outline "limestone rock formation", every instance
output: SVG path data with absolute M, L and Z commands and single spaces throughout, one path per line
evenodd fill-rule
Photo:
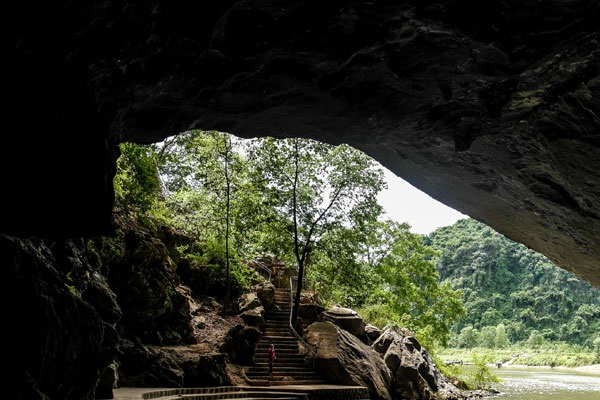
M 322 321 L 329 321 L 340 327 L 364 342 L 367 340 L 365 329 L 366 325 L 363 319 L 353 310 L 342 307 L 336 306 L 323 311 L 319 316 Z
M 63 240 L 23 239 L 0 235 L 0 251 L 3 268 L 1 272 L 1 299 L 3 315 L 15 324 L 5 331 L 5 337 L 10 345 L 5 347 L 4 360 L 11 367 L 4 376 L 4 397 L 14 399 L 57 398 L 71 400 L 110 398 L 114 386 L 199 386 L 237 384 L 238 374 L 230 370 L 232 363 L 228 353 L 233 354 L 240 363 L 251 362 L 246 350 L 261 334 L 255 327 L 241 327 L 239 337 L 249 341 L 246 348 L 242 348 L 243 341 L 239 341 L 226 352 L 219 351 L 218 345 L 228 346 L 225 332 L 218 338 L 212 326 L 209 338 L 205 337 L 207 309 L 222 308 L 218 303 L 205 306 L 198 303 L 177 272 L 167 247 L 158 237 L 169 237 L 163 233 L 155 235 L 135 224 L 118 219 L 120 235 L 113 237 L 98 237 L 91 240 L 75 239 Z
M 466 397 L 463 391 L 459 389 L 438 371 L 431 357 L 414 336 L 408 335 L 398 330 L 386 330 L 373 345 L 382 356 L 391 373 L 393 384 L 391 390 L 395 398 L 415 398 L 427 400 L 436 400 L 441 397 L 446 398 L 458 399 Z
M 492 395 L 492 392 L 461 390 L 439 372 L 428 353 L 413 336 L 394 330 L 386 330 L 370 347 L 347 330 L 329 322 L 316 322 L 308 326 L 304 333 L 304 337 L 308 344 L 317 350 L 315 365 L 320 374 L 327 377 L 330 381 L 343 384 L 368 386 L 371 399 L 410 399 L 433 400 L 453 400 L 479 398 Z
M 303 336 L 307 343 L 317 350 L 315 366 L 320 375 L 332 382 L 340 384 L 365 386 L 369 388 L 370 398 L 378 400 L 392 400 L 389 390 L 392 380 L 391 374 L 384 361 L 379 354 L 352 334 L 330 322 L 316 322 L 308 326 Z
M 310 1 L 268 0 L 172 2 L 102 0 L 90 6 L 59 0 L 31 6 L 30 2 L 9 2 L 3 11 L 0 32 L 7 47 L 0 53 L 3 81 L 2 195 L 0 202 L 0 255 L 3 315 L 9 329 L 11 371 L 4 395 L 13 398 L 36 398 L 36 388 L 43 388 L 50 397 L 71 400 L 92 398 L 93 385 L 112 362 L 118 339 L 115 325 L 120 312 L 132 316 L 147 293 L 163 319 L 181 326 L 176 314 L 189 306 L 185 293 L 174 291 L 173 299 L 157 294 L 162 282 L 140 276 L 130 282 L 150 284 L 139 293 L 122 292 L 131 300 L 118 311 L 110 305 L 115 301 L 94 274 L 94 256 L 83 251 L 85 239 L 112 233 L 113 180 L 120 142 L 152 143 L 191 128 L 222 130 L 238 136 L 309 137 L 332 143 L 344 142 L 362 150 L 427 194 L 545 255 L 560 266 L 600 287 L 600 190 L 600 60 L 599 39 L 600 2 L 596 0 L 506 0 Z M 178 337 L 160 318 L 151 319 L 140 331 L 155 341 L 184 342 L 189 331 Z M 170 276 L 170 264 L 155 264 L 165 277 Z M 80 277 L 88 271 L 95 283 L 88 288 Z M 159 336 L 152 333 L 153 327 L 161 327 Z M 62 281 L 68 273 L 73 282 Z
M 54 398 L 73 400 L 94 398 L 95 388 L 105 369 L 109 368 L 115 357 L 119 342 L 116 325 L 122 314 L 113 294 L 106 287 L 105 280 L 93 268 L 98 266 L 96 257 L 88 248 L 83 240 L 49 241 L 34 239 L 19 239 L 0 235 L 0 302 L 6 323 L 3 330 L 5 345 L 3 351 L 3 361 L 8 367 L 3 375 L 3 397 L 13 399 L 41 399 L 41 394 Z
M 229 361 L 226 354 L 217 352 L 207 353 L 194 346 L 160 346 L 144 345 L 123 340 L 122 346 L 127 356 L 121 356 L 119 368 L 120 377 L 119 386 L 124 387 L 195 387 L 227 385 L 233 384 L 232 378 L 228 370 Z
M 321 2 L 281 0 L 164 3 L 152 0 L 141 3 L 105 0 L 90 8 L 76 3 L 58 0 L 45 7 L 30 7 L 18 2 L 5 9 L 1 33 L 12 46 L 0 56 L 5 78 L 4 148 L 12 157 L 0 157 L 4 188 L 1 233 L 19 236 L 79 236 L 111 232 L 112 180 L 120 142 L 152 143 L 191 128 L 225 131 L 240 136 L 309 137 L 333 143 L 345 142 L 362 150 L 429 195 L 545 255 L 562 267 L 599 286 L 600 225 L 599 221 L 600 193 L 596 187 L 600 172 L 600 53 L 598 49 L 600 10 L 599 0 L 506 1 L 438 0 Z
M 252 365 L 254 362 L 254 358 L 257 343 L 261 336 L 261 332 L 258 328 L 251 326 L 238 325 L 230 329 L 225 339 L 225 341 L 219 350 L 225 354 L 229 354 L 231 361 L 240 365 Z

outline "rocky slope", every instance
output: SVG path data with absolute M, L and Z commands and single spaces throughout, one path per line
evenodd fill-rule
M 178 255 L 175 246 L 189 240 L 168 230 L 159 230 L 158 236 L 125 218 L 116 217 L 119 235 L 85 240 L 47 241 L 0 236 L 0 250 L 12 256 L 3 260 L 8 267 L 2 273 L 2 303 L 8 316 L 20 322 L 7 332 L 8 344 L 25 339 L 29 342 L 27 348 L 8 346 L 5 359 L 12 367 L 7 373 L 5 395 L 12 399 L 58 398 L 68 400 L 111 398 L 113 387 L 199 387 L 244 384 L 246 370 L 253 365 L 255 348 L 264 327 L 264 311 L 273 305 L 266 292 L 274 292 L 271 282 L 258 286 L 255 293 L 239 294 L 239 307 L 224 315 L 221 298 L 213 294 L 223 290 L 208 278 L 208 272 Z M 342 318 L 333 310 L 327 311 L 314 304 L 305 304 L 299 315 L 308 339 L 319 344 L 318 371 L 332 383 L 368 386 L 374 399 L 389 399 L 398 397 L 463 399 L 481 394 L 460 392 L 437 372 L 430 359 L 421 357 L 412 366 L 401 337 L 391 340 L 384 339 L 395 333 L 366 329 L 362 320 Z M 400 350 L 392 357 L 389 349 L 394 347 Z M 22 282 L 33 283 L 34 290 L 30 290 Z M 324 331 L 318 328 L 324 324 L 332 327 Z M 357 351 L 369 356 L 356 358 Z M 423 365 L 430 372 L 423 374 Z M 331 367 L 334 358 L 337 366 Z

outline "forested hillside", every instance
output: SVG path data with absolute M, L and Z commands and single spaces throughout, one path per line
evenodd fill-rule
M 594 340 L 600 338 L 600 291 L 572 274 L 556 266 L 542 255 L 506 238 L 485 225 L 471 219 L 464 219 L 451 226 L 438 229 L 425 238 L 426 244 L 439 251 L 440 255 L 436 262 L 441 281 L 448 280 L 454 288 L 463 290 L 467 315 L 452 327 L 452 346 L 469 348 L 477 346 L 500 348 L 519 343 L 534 347 L 548 341 L 560 341 L 592 347 Z

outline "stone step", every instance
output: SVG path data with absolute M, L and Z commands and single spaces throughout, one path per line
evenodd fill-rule
M 284 358 L 277 358 L 275 361 L 277 365 L 296 366 L 301 366 L 308 365 L 305 356 L 299 355 L 294 355 L 292 356 L 288 356 Z M 268 357 L 255 357 L 254 364 L 252 365 L 268 365 Z
M 275 312 L 270 312 L 266 314 L 267 319 L 269 319 L 272 317 L 282 317 L 289 318 L 289 312 L 283 311 L 279 311 Z
M 283 350 L 281 351 L 276 351 L 276 356 L 278 360 L 281 360 L 286 358 L 286 357 L 298 355 L 298 350 Z M 266 351 L 264 352 L 256 352 L 255 354 L 255 358 L 267 358 L 267 354 Z
M 300 349 L 297 341 L 291 342 L 293 341 L 271 340 L 267 340 L 265 341 L 261 341 L 257 344 L 255 354 L 267 354 L 267 351 L 270 345 L 273 344 L 275 348 L 276 354 L 280 350 L 295 350 L 297 353 Z
M 299 348 L 298 344 L 296 343 L 284 342 L 280 343 L 273 343 L 275 348 L 276 353 L 283 350 L 291 351 L 295 351 L 298 352 Z M 257 352 L 261 351 L 265 353 L 266 354 L 271 344 L 266 342 L 262 343 L 259 342 L 259 343 L 256 347 Z
M 306 357 L 306 355 L 295 353 L 297 354 L 285 354 L 285 356 L 277 356 L 277 360 L 280 362 L 288 361 L 299 359 L 304 360 Z M 267 355 L 263 355 L 257 354 L 259 355 L 255 355 L 255 362 L 259 362 L 268 361 L 268 357 Z
M 314 372 L 311 367 L 307 366 L 306 360 L 299 360 L 296 362 L 276 362 L 274 365 L 274 370 L 278 370 L 285 371 L 289 374 L 296 370 L 300 371 L 300 372 L 309 370 Z M 262 362 L 256 364 L 248 369 L 247 372 L 268 371 L 268 365 L 266 362 Z
M 288 324 L 287 323 L 284 325 L 270 325 L 265 327 L 265 330 L 270 329 L 276 330 L 279 331 L 284 331 L 290 333 L 291 333 L 291 331 Z
M 289 319 L 289 315 L 287 314 L 283 316 L 268 316 L 264 319 L 268 322 L 267 323 L 271 321 L 276 322 L 274 321 L 281 323 L 288 323 Z
M 248 371 L 246 373 L 246 379 L 266 379 L 270 378 L 279 379 L 283 379 L 287 377 L 289 379 L 303 380 L 312 379 L 317 379 L 322 380 L 322 377 L 315 373 L 310 374 L 306 373 L 298 373 L 288 372 L 282 373 L 278 372 L 274 367 L 273 374 L 269 376 L 268 371 L 258 371 L 254 372 Z
M 265 341 L 259 341 L 257 345 L 257 354 L 263 353 L 267 355 L 267 350 L 271 344 L 273 344 L 277 353 L 277 349 L 290 349 L 295 348 L 299 352 L 299 347 L 297 341 L 291 342 L 293 341 L 273 340 L 267 340 Z
M 178 398 L 188 400 L 202 400 L 225 399 L 273 399 L 284 400 L 282 399 L 300 400 L 307 399 L 308 395 L 305 393 L 293 393 L 284 391 L 264 390 L 245 390 L 241 391 L 233 391 L 225 393 L 211 393 L 189 394 L 180 395 Z
M 297 338 L 291 335 L 289 336 L 268 335 L 263 335 L 260 340 L 264 342 L 280 340 L 282 342 L 297 342 Z
M 296 350 L 286 349 L 278 350 L 276 345 L 275 349 L 276 351 L 276 355 L 277 359 L 283 359 L 283 358 L 292 356 L 301 355 L 299 350 L 297 348 Z M 255 358 L 267 358 L 269 353 L 265 350 L 261 351 L 256 351 L 255 354 Z
M 277 381 L 275 380 L 270 382 L 271 386 L 295 385 L 312 385 L 327 384 L 328 382 L 324 380 L 320 379 L 309 379 L 305 380 L 296 380 L 286 381 L 288 380 Z
M 307 378 L 314 379 L 321 379 L 314 371 L 307 371 L 291 370 L 281 371 L 277 368 L 274 368 L 272 375 L 276 377 L 279 376 L 288 376 L 293 377 L 297 379 L 309 379 Z M 246 371 L 246 376 L 251 377 L 249 378 L 255 377 L 266 376 L 269 374 L 267 369 L 262 370 L 250 371 Z
M 314 372 L 310 366 L 306 362 L 298 363 L 281 363 L 277 359 L 274 365 L 277 366 L 278 371 L 283 371 L 287 372 L 299 370 L 297 371 L 310 371 Z M 268 362 L 262 362 L 260 363 L 256 363 L 248 369 L 251 371 L 262 370 L 268 370 Z
M 286 315 L 286 317 L 280 318 L 265 318 L 266 326 L 282 326 L 288 327 L 289 325 L 289 319 Z
M 287 318 L 286 320 L 278 321 L 268 320 L 265 325 L 265 328 L 273 328 L 288 329 L 289 331 L 289 324 Z
M 280 340 L 272 339 L 276 337 L 279 338 L 286 338 L 295 339 L 295 337 L 289 332 L 291 331 L 276 331 L 270 330 L 263 333 L 264 337 L 272 338 L 270 340 L 268 339 L 262 340 L 262 337 L 259 341 L 259 343 L 263 343 L 268 346 L 271 343 L 275 344 L 280 343 L 291 343 L 291 341 Z
M 174 400 L 178 399 L 196 400 L 189 395 L 207 394 L 212 396 L 196 398 L 199 400 L 232 399 L 229 395 L 236 392 L 251 392 L 256 391 L 281 392 L 281 397 L 270 397 L 258 395 L 251 397 L 237 397 L 236 400 L 253 399 L 276 399 L 281 400 L 285 399 L 338 400 L 369 400 L 369 392 L 366 387 L 324 384 L 320 382 L 316 383 L 312 382 L 307 385 L 316 385 L 303 387 L 287 386 L 289 382 L 283 381 L 283 385 L 279 382 L 266 379 L 247 380 L 246 386 L 229 386 L 189 388 L 158 389 L 154 390 L 147 388 L 137 388 L 132 393 L 132 388 L 124 388 L 114 389 L 116 400 L 137 399 Z M 299 381 L 290 381 L 297 385 Z

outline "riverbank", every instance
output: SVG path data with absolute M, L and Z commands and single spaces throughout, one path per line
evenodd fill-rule
M 581 371 L 585 371 L 594 372 L 600 373 L 600 364 L 593 364 L 595 365 L 582 366 L 573 368 L 573 369 Z
M 514 368 L 537 369 L 558 370 L 588 372 L 596 374 L 600 374 L 600 364 L 596 364 L 583 366 L 574 367 L 560 366 L 533 366 L 521 364 L 512 363 L 511 360 L 502 364 L 500 368 Z M 488 364 L 489 367 L 495 369 L 497 368 L 496 364 Z
M 497 349 L 474 348 L 470 349 L 447 348 L 437 356 L 447 364 L 473 363 L 474 358 L 485 359 L 487 363 L 502 363 L 502 365 L 543 366 L 550 368 L 556 368 L 560 366 L 567 368 L 574 368 L 585 367 L 590 370 L 596 370 L 600 367 L 598 363 L 598 355 L 594 352 L 573 348 L 558 349 L 554 348 L 531 349 L 519 348 Z

